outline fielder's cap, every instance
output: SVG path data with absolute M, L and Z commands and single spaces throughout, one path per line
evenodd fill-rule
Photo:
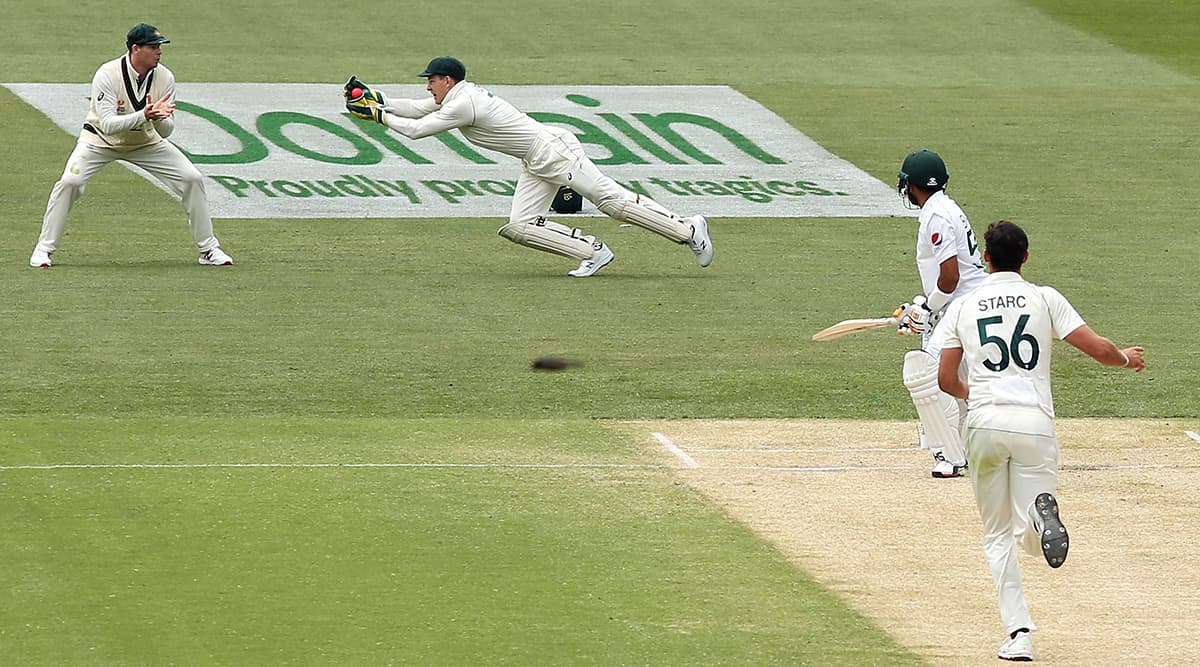
M 139 23 L 129 30 L 127 34 L 127 48 L 137 45 L 149 45 L 170 43 L 170 40 L 161 34 L 158 29 L 151 25 L 146 23 Z
M 441 56 L 435 58 L 429 62 L 428 66 L 418 76 L 425 78 L 435 75 L 442 75 L 451 77 L 457 81 L 461 81 L 465 80 L 466 74 L 466 69 L 464 64 L 459 60 L 450 56 Z

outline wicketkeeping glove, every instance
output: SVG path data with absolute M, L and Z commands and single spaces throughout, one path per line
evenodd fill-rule
M 386 112 L 383 107 L 377 104 L 364 101 L 357 103 L 347 103 L 346 108 L 350 113 L 359 118 L 366 120 L 372 120 L 381 124 L 386 125 Z
M 901 304 L 894 316 L 898 318 L 897 332 L 901 335 L 923 335 L 931 328 L 934 320 L 934 315 L 927 305 L 926 298 L 921 295 L 916 295 L 910 303 Z
M 386 106 L 386 101 L 384 95 L 379 91 L 373 90 L 366 84 L 358 80 L 356 76 L 351 75 L 344 86 L 343 96 L 348 104 L 359 104 L 365 102 L 382 106 Z M 352 93 L 356 88 L 361 90 L 360 94 L 356 96 Z

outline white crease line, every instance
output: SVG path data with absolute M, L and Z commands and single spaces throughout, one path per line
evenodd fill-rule
M 806 453 L 811 452 L 818 453 L 825 452 L 829 453 L 852 452 L 906 452 L 919 451 L 918 446 L 914 444 L 910 447 L 849 448 L 766 448 L 762 449 L 746 448 L 691 448 L 692 452 L 715 453 Z
M 852 466 L 710 466 L 709 470 L 735 470 L 781 472 L 881 472 L 925 470 L 922 466 Z M 1059 467 L 1060 471 L 1100 471 L 1154 469 L 1166 469 L 1170 470 L 1200 468 L 1200 464 L 1140 464 L 1120 465 L 1090 464 L 1065 464 Z
M 508 468 L 513 469 L 659 469 L 672 467 L 649 464 L 495 464 L 445 463 L 214 463 L 189 464 L 57 464 L 0 466 L 0 471 L 107 470 L 156 469 L 290 469 L 373 468 L 427 468 L 492 469 Z M 767 471 L 797 471 L 801 472 L 915 470 L 922 468 L 912 466 L 900 467 L 872 467 L 850 466 L 824 467 L 736 466 L 721 466 L 716 469 Z M 654 434 L 662 444 L 682 461 L 685 468 L 700 468 L 699 464 L 686 453 L 660 434 Z
M 659 432 L 653 432 L 652 436 L 657 440 L 669 451 L 677 457 L 689 468 L 698 468 L 701 466 L 685 452 L 671 441 L 667 436 Z
M 768 448 L 764 449 L 742 448 L 690 448 L 693 453 L 730 454 L 794 454 L 817 453 L 866 453 L 871 452 L 900 453 L 905 454 L 924 451 L 914 444 L 910 447 L 852 448 Z M 1193 452 L 1196 448 L 1190 446 L 1094 448 L 1086 447 L 1070 446 L 1066 449 L 1076 451 L 1137 452 L 1147 451 L 1152 452 L 1160 452 L 1183 451 Z M 1200 442 L 1200 435 L 1193 432 L 1187 432 L 1193 434 Z
M 1163 469 L 1175 470 L 1200 468 L 1200 464 L 1132 464 L 1128 465 L 1080 464 L 1067 464 L 1060 466 L 1060 470 L 1077 471 L 1099 471 L 1122 470 Z
M 905 471 L 920 470 L 924 468 L 911 466 L 732 466 L 727 469 L 779 472 L 844 472 L 848 471 L 861 472 L 892 471 Z
M 512 464 L 490 463 L 209 463 L 187 464 L 84 464 L 72 463 L 70 464 L 16 465 L 0 466 L 0 471 L 33 470 L 106 469 L 192 469 L 243 468 L 296 468 L 303 469 L 326 468 L 466 468 L 479 469 L 498 468 L 531 469 L 614 468 L 639 469 L 658 469 L 664 466 L 649 464 Z
M 76 464 L 12 465 L 0 466 L 0 471 L 27 471 L 133 469 L 327 469 L 335 468 L 380 469 L 593 469 L 695 469 L 701 466 L 665 436 L 655 433 L 655 437 L 684 463 L 684 468 L 651 464 L 510 464 L 486 463 L 211 463 L 187 464 Z M 710 469 L 770 472 L 869 472 L 925 470 L 923 466 L 714 466 Z M 1065 464 L 1059 467 L 1063 471 L 1096 471 L 1162 469 L 1200 469 L 1200 464 L 1141 464 L 1119 465 L 1091 464 Z
M 1193 431 L 1188 430 L 1184 432 L 1188 437 L 1200 443 L 1200 433 Z

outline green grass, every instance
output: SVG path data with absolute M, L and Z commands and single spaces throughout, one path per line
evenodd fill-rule
M 791 568 L 767 545 L 659 470 L 640 468 L 627 443 L 597 423 L 579 420 L 209 419 L 146 418 L 71 420 L 3 420 L 7 457 L 36 463 L 155 462 L 175 468 L 19 470 L 2 472 L 8 513 L 0 591 L 20 604 L 0 607 L 0 643 L 12 664 L 429 664 L 789 664 L 794 656 L 820 656 L 822 664 L 918 664 L 880 632 Z M 181 467 L 229 462 L 300 465 L 392 463 L 392 467 Z M 490 467 L 455 466 L 484 460 Z
M 647 233 L 588 219 L 619 256 L 597 279 L 569 281 L 562 260 L 517 248 L 494 235 L 502 214 L 487 220 L 216 220 L 217 232 L 238 263 L 231 271 L 197 267 L 179 205 L 142 179 L 113 166 L 90 183 L 51 271 L 26 269 L 46 198 L 75 140 L 6 90 L 0 90 L 5 172 L 0 190 L 0 519 L 0 654 L 16 664 L 911 664 L 919 662 L 746 529 L 648 463 L 641 443 L 620 439 L 598 419 L 833 417 L 910 420 L 913 409 L 899 381 L 899 360 L 912 341 L 877 332 L 818 346 L 808 336 L 837 319 L 881 314 L 916 293 L 912 219 L 713 219 L 716 263 L 698 271 L 689 253 Z M 85 2 L 16 7 L 6 16 L 5 81 L 87 82 L 98 64 L 120 52 L 127 27 L 148 19 L 174 40 L 163 61 L 187 81 L 409 81 L 433 54 L 457 53 L 481 83 L 730 83 L 833 151 L 890 184 L 903 154 L 925 145 L 947 157 L 953 194 L 980 230 L 995 218 L 1015 219 L 1032 234 L 1031 280 L 1059 286 L 1097 330 L 1123 344 L 1145 344 L 1151 368 L 1139 376 L 1100 367 L 1065 345 L 1058 348 L 1054 390 L 1060 415 L 1198 419 L 1200 360 L 1191 324 L 1200 240 L 1194 229 L 1195 109 L 1200 105 L 1194 11 L 1168 3 L 1026 3 L 992 0 L 951 8 L 931 3 L 612 3 L 579 12 L 560 4 L 451 2 L 357 6 L 352 22 L 341 6 L 220 2 L 155 8 L 119 2 L 108 25 Z M 3 468 L 61 464 L 321 463 L 490 464 L 485 468 Z M 533 373 L 527 364 L 546 352 L 578 357 L 587 365 L 564 374 Z M 547 26 L 528 34 L 530 14 Z
M 1171 0 L 1151 0 L 1147 2 L 1129 3 L 1107 2 L 1100 4 L 1083 0 L 1030 0 L 1029 4 L 1036 6 L 1058 20 L 1100 37 L 1132 53 L 1145 55 L 1165 63 L 1192 76 L 1200 75 L 1200 50 L 1195 47 L 1200 41 L 1200 7 L 1194 3 L 1178 2 Z

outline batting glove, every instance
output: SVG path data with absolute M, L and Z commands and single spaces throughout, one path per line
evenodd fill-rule
M 934 317 L 926 302 L 926 297 L 917 294 L 910 303 L 901 304 L 894 316 L 899 320 L 897 330 L 900 335 L 924 335 L 932 326 Z
M 381 124 L 386 125 L 386 112 L 383 107 L 376 104 L 363 102 L 361 103 L 346 103 L 346 109 L 356 117 L 366 120 L 371 120 Z
M 343 96 L 348 104 L 354 104 L 369 103 L 381 106 L 386 106 L 386 101 L 382 92 L 371 89 L 368 85 L 359 80 L 352 74 L 344 86 Z M 356 97 L 354 94 L 355 88 L 361 91 Z

